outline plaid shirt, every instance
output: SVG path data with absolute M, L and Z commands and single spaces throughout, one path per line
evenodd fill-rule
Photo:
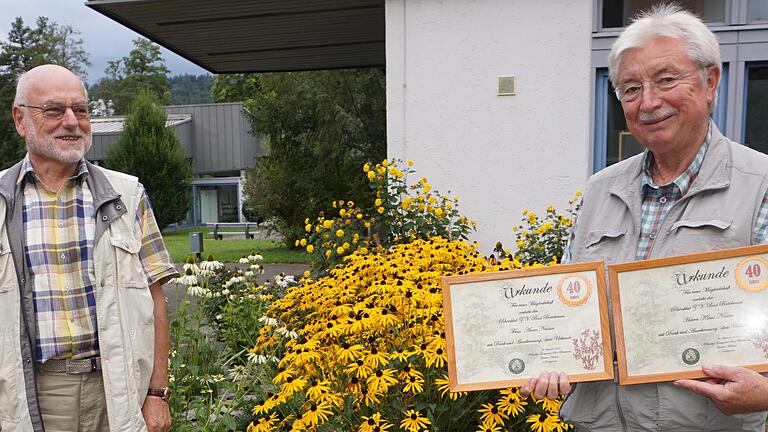
M 646 151 L 644 160 L 642 182 L 643 196 L 641 210 L 641 221 L 640 234 L 636 251 L 636 260 L 643 260 L 648 259 L 651 253 L 657 232 L 673 204 L 687 193 L 699 172 L 712 138 L 712 125 L 711 121 L 705 140 L 688 168 L 672 182 L 666 185 L 658 186 L 652 180 L 651 171 L 654 161 L 653 153 Z M 768 191 L 762 201 L 753 231 L 752 244 L 768 243 Z M 571 243 L 578 223 L 574 222 L 569 240 L 564 252 L 562 262 L 567 263 L 571 261 Z
M 58 192 L 54 192 L 39 180 L 28 158 L 24 158 L 17 184 L 23 186 L 23 221 L 25 258 L 33 288 L 33 299 L 37 332 L 35 347 L 36 362 L 43 362 L 52 358 L 87 358 L 99 355 L 95 301 L 95 266 L 94 261 L 95 213 L 92 194 L 85 179 L 89 175 L 86 165 L 81 163 L 75 175 L 66 181 Z M 163 243 L 143 186 L 136 212 L 136 229 L 143 239 L 140 257 L 150 284 L 177 274 Z

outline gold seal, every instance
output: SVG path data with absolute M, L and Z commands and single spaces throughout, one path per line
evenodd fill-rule
M 750 292 L 759 292 L 768 287 L 768 260 L 758 256 L 751 256 L 744 259 L 737 264 L 734 277 L 737 284 L 743 289 Z
M 572 307 L 577 307 L 587 302 L 591 295 L 592 289 L 590 281 L 586 278 L 582 276 L 574 274 L 569 274 L 563 276 L 559 281 L 557 287 L 558 296 L 563 303 Z

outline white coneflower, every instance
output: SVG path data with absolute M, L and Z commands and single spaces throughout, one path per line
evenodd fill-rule
M 259 261 L 263 260 L 263 256 L 261 255 L 256 251 L 252 251 L 250 255 L 247 256 L 247 259 L 251 262 Z
M 285 327 L 281 327 L 276 330 L 279 334 L 280 334 L 285 337 L 289 337 L 293 339 L 297 339 L 298 338 L 298 334 L 294 331 Z
M 189 269 L 185 270 L 185 275 L 180 278 L 181 285 L 182 284 L 188 286 L 193 286 L 198 284 L 198 280 L 194 273 L 192 269 L 188 268 Z
M 232 381 L 237 382 L 246 377 L 247 373 L 245 366 L 241 365 L 236 365 L 230 369 L 229 368 L 228 375 Z
M 216 271 L 224 267 L 224 264 L 214 259 L 213 255 L 209 255 L 206 260 L 200 263 L 200 268 L 204 270 Z
M 279 323 L 278 322 L 275 318 L 273 318 L 267 315 L 266 315 L 259 318 L 258 321 L 264 323 L 264 325 L 268 325 L 275 326 Z
M 256 264 L 254 264 L 249 267 L 250 271 L 251 271 L 258 274 L 262 274 L 264 273 L 264 269 L 263 266 Z
M 244 276 L 236 276 L 229 279 L 229 280 L 225 282 L 224 287 L 227 288 L 237 283 L 244 282 L 245 280 Z
M 187 294 L 191 296 L 200 297 L 204 296 L 207 290 L 197 285 L 194 285 L 187 288 Z
M 189 256 L 186 261 L 186 262 L 183 266 L 183 270 L 185 274 L 189 270 L 191 270 L 194 275 L 198 275 L 200 272 L 200 268 L 196 263 L 195 259 L 193 256 Z
M 250 263 L 249 259 L 246 256 L 242 255 L 238 262 L 238 263 L 242 264 L 246 264 Z
M 254 276 L 254 272 L 249 270 L 244 273 L 245 278 L 246 277 L 252 277 Z
M 251 352 L 249 352 L 247 356 L 248 360 L 253 363 L 256 364 L 262 364 L 266 363 L 268 359 L 267 356 L 262 355 Z
M 278 287 L 282 288 L 286 288 L 289 286 L 297 285 L 294 276 L 291 275 L 287 276 L 281 274 L 276 276 L 275 277 L 275 283 Z
M 221 291 L 221 295 L 224 295 L 225 296 L 229 294 L 231 292 L 226 288 Z

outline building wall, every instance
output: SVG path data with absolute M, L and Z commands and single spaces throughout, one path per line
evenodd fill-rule
M 550 203 L 563 210 L 576 190 L 582 187 L 590 172 L 590 122 L 592 1 L 588 0 L 565 0 L 538 2 L 519 0 L 386 0 L 387 64 L 387 121 L 389 157 L 414 160 L 418 176 L 426 176 L 439 192 L 459 196 L 461 213 L 477 220 L 478 230 L 472 237 L 487 254 L 499 240 L 510 247 L 514 238 L 512 227 L 520 222 L 522 209 L 542 212 Z M 518 93 L 514 96 L 497 96 L 497 76 L 516 75 Z
M 109 148 L 118 142 L 121 132 L 111 132 L 113 133 L 93 134 L 92 146 L 85 156 L 87 160 L 94 162 L 100 163 L 106 158 Z M 187 121 L 172 127 L 173 131 L 179 139 L 181 145 L 187 157 L 192 157 L 191 138 L 192 140 L 192 121 Z
M 234 172 L 253 167 L 256 157 L 264 155 L 259 139 L 250 134 L 250 125 L 246 118 L 242 103 L 227 103 L 223 104 L 204 104 L 169 106 L 164 108 L 168 114 L 192 114 L 192 134 L 193 173 L 198 174 L 213 174 L 219 172 Z

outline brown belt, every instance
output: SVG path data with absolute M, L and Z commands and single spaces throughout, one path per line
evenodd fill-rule
M 45 363 L 37 365 L 40 370 L 55 373 L 78 374 L 83 374 L 101 370 L 101 362 L 100 357 L 93 357 L 91 358 L 74 360 L 70 359 L 48 359 Z

